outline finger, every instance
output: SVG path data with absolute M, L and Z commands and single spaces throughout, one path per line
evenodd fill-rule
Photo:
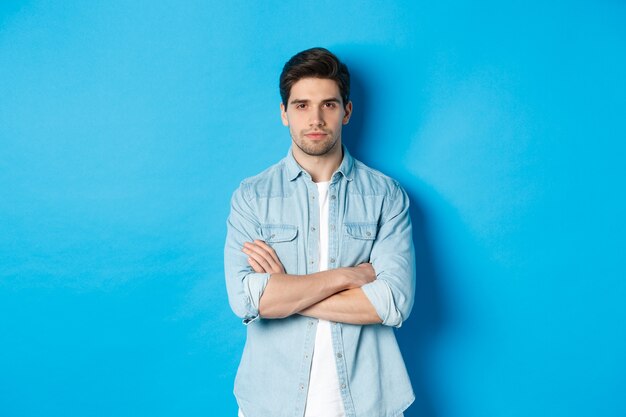
M 260 254 L 254 251 L 250 251 L 247 256 L 251 257 L 255 261 L 267 272 L 273 271 L 273 269 L 271 265 L 265 257 L 264 257 Z
M 254 243 L 256 244 L 260 247 L 266 250 L 272 257 L 276 263 L 281 263 L 280 260 L 276 254 L 275 250 L 273 248 L 263 241 L 259 240 L 255 240 Z
M 263 272 L 269 272 L 271 268 L 268 261 L 253 250 L 254 245 L 253 243 L 245 242 L 242 251 L 248 255 L 249 259 L 252 259 L 260 268 L 264 270 Z
M 267 257 L 271 257 L 270 253 L 271 252 L 267 250 L 267 248 L 272 249 L 266 244 L 263 243 L 265 242 L 258 240 L 253 241 L 255 242 L 250 242 L 245 245 L 247 247 L 252 250 L 253 250 Z
M 278 268 L 278 265 L 276 261 L 267 250 L 266 250 L 257 244 L 256 243 L 252 243 L 250 244 L 246 244 L 246 247 L 252 252 L 250 253 L 255 253 L 262 257 L 266 262 L 272 266 L 272 269 L 277 268 Z
M 248 262 L 255 272 L 260 273 L 266 273 L 267 271 L 257 262 L 252 258 L 250 257 L 248 257 Z

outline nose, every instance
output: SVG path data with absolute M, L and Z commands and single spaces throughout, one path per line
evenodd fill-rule
M 318 126 L 324 126 L 325 124 L 322 110 L 318 108 L 317 108 L 313 110 L 312 110 L 310 115 L 310 119 L 309 123 L 311 127 Z

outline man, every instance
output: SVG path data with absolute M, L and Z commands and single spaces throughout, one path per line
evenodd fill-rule
M 235 382 L 235 392 L 241 417 L 398 417 L 415 399 L 394 332 L 408 316 L 413 305 L 415 280 L 414 255 L 407 195 L 396 181 L 352 158 L 342 142 L 342 126 L 348 123 L 352 110 L 349 94 L 350 79 L 347 67 L 325 48 L 313 48 L 297 54 L 286 63 L 280 77 L 282 123 L 289 128 L 292 144 L 287 157 L 261 173 L 242 182 L 232 197 L 225 249 L 225 273 L 230 306 L 247 326 L 247 340 Z

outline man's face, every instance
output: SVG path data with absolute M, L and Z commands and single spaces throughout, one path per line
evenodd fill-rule
M 352 108 L 352 102 L 347 103 L 345 110 L 343 104 L 339 88 L 336 82 L 330 79 L 304 78 L 293 84 L 288 101 L 287 109 L 281 102 L 281 116 L 283 124 L 289 128 L 293 143 L 307 155 L 316 156 L 323 156 L 336 147 L 341 145 L 341 126 L 348 123 Z

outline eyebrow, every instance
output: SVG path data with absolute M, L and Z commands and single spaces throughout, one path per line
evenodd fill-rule
M 304 103 L 302 104 L 307 104 L 311 101 L 310 100 L 304 99 L 294 99 L 290 101 L 289 104 L 299 104 Z M 330 98 L 322 100 L 322 104 L 326 103 L 333 102 L 340 104 L 342 102 L 337 98 Z

